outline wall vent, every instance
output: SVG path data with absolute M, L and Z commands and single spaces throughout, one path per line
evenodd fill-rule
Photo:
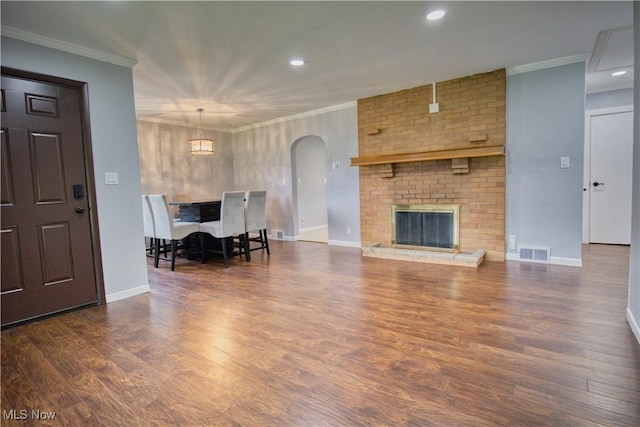
M 282 230 L 273 230 L 273 234 L 275 235 L 275 240 L 283 240 L 284 238 L 284 231 Z
M 519 260 L 524 261 L 542 263 L 550 263 L 550 247 L 544 247 L 521 246 L 518 251 L 519 256 Z

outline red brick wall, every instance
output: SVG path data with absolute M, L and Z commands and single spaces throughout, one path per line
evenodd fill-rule
M 428 107 L 432 100 L 432 84 L 392 93 L 358 100 L 359 156 L 363 156 L 481 146 L 488 144 L 504 144 L 506 139 L 506 77 L 503 69 L 493 72 L 437 83 L 437 101 L 440 106 L 440 113 L 429 114 Z M 363 247 L 378 242 L 389 246 L 391 239 L 391 205 L 403 203 L 418 204 L 460 204 L 460 251 L 465 252 L 484 249 L 489 260 L 504 260 L 504 253 L 506 173 L 504 155 L 469 159 L 470 172 L 466 174 L 453 174 L 450 160 L 402 163 L 396 164 L 394 177 L 383 178 L 385 166 L 360 166 L 361 243 Z M 468 142 L 480 135 L 488 135 L 485 143 Z M 379 133 L 370 135 L 371 129 L 379 129 Z

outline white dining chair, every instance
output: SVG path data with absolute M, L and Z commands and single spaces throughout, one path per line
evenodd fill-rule
M 270 250 L 267 235 L 266 206 L 266 191 L 262 190 L 252 190 L 246 192 L 245 201 L 245 230 L 247 242 L 249 246 L 250 251 L 266 249 L 267 255 L 270 255 Z M 250 237 L 249 232 L 258 233 L 258 237 Z M 258 242 L 259 246 L 250 247 L 251 242 Z
M 154 220 L 148 196 L 146 195 L 142 195 L 143 221 L 144 232 L 145 242 L 145 251 L 147 254 L 147 256 L 154 257 L 155 233 L 155 229 Z M 146 239 L 149 239 L 149 246 L 146 245 Z
M 221 203 L 219 220 L 200 223 L 200 243 L 202 254 L 202 263 L 205 263 L 205 233 L 210 235 L 220 240 L 221 246 L 220 252 L 223 257 L 225 268 L 228 268 L 228 260 L 229 256 L 237 255 L 241 256 L 244 254 L 247 261 L 250 261 L 248 247 L 248 243 L 245 238 L 245 229 L 244 202 L 245 192 L 241 191 L 223 192 Z M 237 254 L 233 252 L 229 253 L 229 249 L 234 250 L 236 247 L 238 250 Z M 239 242 L 234 242 L 234 236 L 239 237 Z M 216 249 L 208 249 L 211 251 L 218 252 Z
M 199 223 L 193 222 L 173 221 L 172 212 L 168 203 L 166 196 L 162 194 L 156 194 L 148 196 L 154 220 L 155 230 L 155 238 L 154 267 L 158 268 L 160 256 L 160 239 L 165 239 L 170 241 L 171 255 L 171 271 L 175 270 L 175 260 L 179 247 L 178 243 L 184 239 L 186 243 L 186 250 L 189 251 L 187 237 L 192 234 L 199 232 Z

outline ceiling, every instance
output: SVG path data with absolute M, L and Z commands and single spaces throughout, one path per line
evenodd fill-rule
M 632 2 L 591 1 L 471 2 L 340 1 L 330 2 L 245 2 L 185 1 L 171 2 L 133 1 L 35 2 L 2 0 L 1 5 L 2 34 L 130 65 L 135 64 L 133 71 L 136 112 L 140 118 L 189 125 L 198 125 L 198 108 L 203 108 L 203 127 L 228 131 L 279 118 L 354 101 L 358 99 L 486 71 L 593 53 L 599 63 L 590 60 L 588 81 L 590 92 L 632 85 L 631 73 L 612 81 L 608 67 L 614 64 L 632 71 L 632 31 L 612 31 L 633 24 Z M 444 9 L 447 15 L 439 21 L 426 21 L 426 13 L 435 9 Z M 292 57 L 300 57 L 308 61 L 301 68 L 288 64 Z M 602 40 L 602 31 L 610 31 L 607 41 Z

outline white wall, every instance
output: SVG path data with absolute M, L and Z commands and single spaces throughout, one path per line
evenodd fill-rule
M 199 129 L 175 125 L 158 123 L 139 120 L 137 124 L 140 159 L 141 189 L 144 194 L 166 194 L 171 200 L 174 194 L 190 194 L 192 200 L 220 199 L 224 191 L 234 190 L 232 133 L 221 132 L 202 129 L 202 135 L 214 139 L 216 153 L 212 155 L 189 155 L 188 140 L 199 136 Z
M 507 204 L 506 235 L 516 235 L 517 246 L 523 245 L 551 247 L 551 263 L 573 265 L 581 265 L 582 220 L 582 197 L 585 94 L 585 62 L 567 65 L 508 76 L 507 81 Z M 570 156 L 571 168 L 560 169 L 560 156 Z M 514 252 L 507 250 L 507 259 L 514 259 Z
M 632 105 L 633 103 L 633 88 L 624 89 L 594 93 L 586 95 L 586 111 L 592 110 L 616 107 Z
M 356 157 L 358 152 L 357 131 L 357 107 L 355 103 L 333 107 L 328 109 L 246 128 L 236 131 L 233 138 L 235 183 L 237 188 L 247 189 L 260 188 L 268 191 L 267 208 L 268 226 L 269 234 L 275 235 L 277 230 L 283 231 L 285 239 L 293 239 L 297 232 L 293 209 L 293 202 L 291 145 L 300 138 L 313 135 L 320 137 L 326 143 L 327 179 L 327 201 L 329 244 L 352 246 L 359 246 L 360 231 L 359 202 L 359 181 L 358 168 L 350 166 L 350 157 Z M 337 170 L 330 167 L 335 161 L 341 165 Z M 347 233 L 349 227 L 351 234 Z
M 1 38 L 1 61 L 3 66 L 48 75 L 80 81 L 88 83 L 90 118 L 94 170 L 96 178 L 96 194 L 105 290 L 107 302 L 144 292 L 149 291 L 143 237 L 139 165 L 133 92 L 132 69 L 110 64 L 6 37 Z M 120 184 L 106 186 L 104 182 L 105 172 L 118 172 Z

